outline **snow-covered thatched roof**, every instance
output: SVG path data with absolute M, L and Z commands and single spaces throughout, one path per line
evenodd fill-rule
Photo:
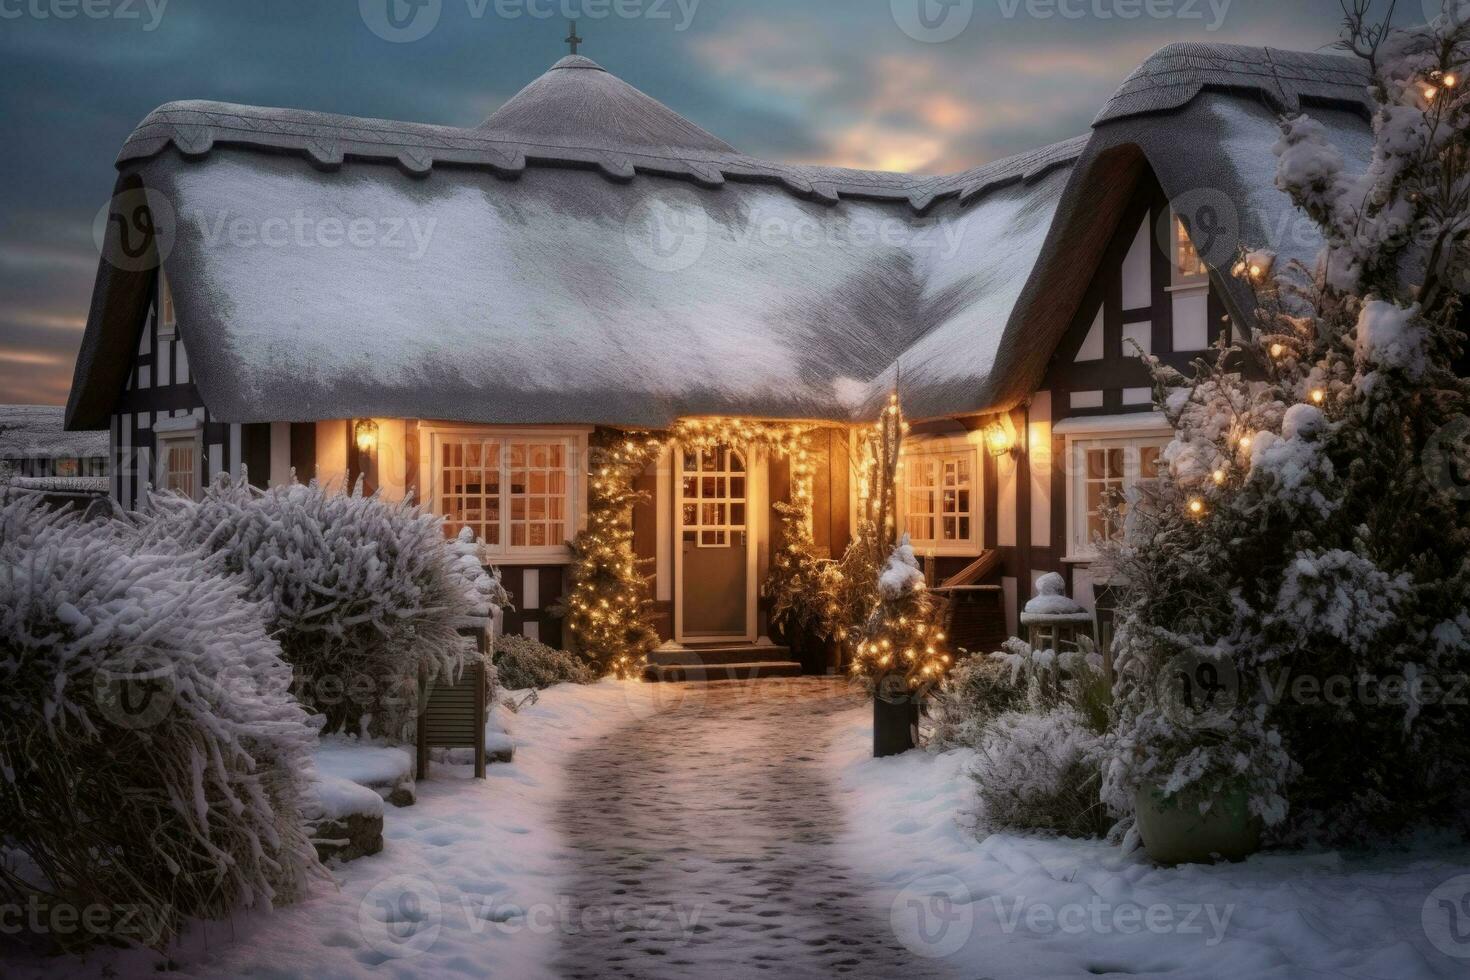
M 912 418 L 966 414 L 1011 407 L 1033 390 L 1144 164 L 1153 167 L 1171 196 L 1208 180 L 1265 211 L 1246 225 L 1270 226 L 1291 205 L 1270 188 L 1272 107 L 1362 100 L 1346 59 L 1244 48 L 1171 46 L 1149 60 L 1105 109 L 1093 134 L 953 176 L 932 177 L 773 163 L 747 157 L 581 56 L 566 57 L 477 127 L 464 129 L 213 103 L 170 103 L 148 115 L 119 153 L 119 190 L 143 186 L 172 206 L 164 257 L 199 392 L 215 418 L 238 423 L 379 415 L 499 422 L 664 424 L 683 414 L 849 419 L 866 413 L 896 378 Z M 123 382 L 151 276 L 102 262 L 68 413 L 73 427 L 103 425 Z M 1337 81 L 1283 82 L 1283 66 Z M 1342 119 L 1355 134 L 1367 133 L 1361 110 Z
M 56 406 L 0 404 L 0 460 L 106 457 L 108 450 L 108 436 L 106 432 L 88 431 L 65 431 L 64 426 L 64 409 Z

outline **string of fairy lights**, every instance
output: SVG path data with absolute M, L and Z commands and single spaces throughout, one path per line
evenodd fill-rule
M 1239 428 L 1227 434 L 1227 441 L 1233 453 L 1212 471 L 1210 479 L 1215 486 L 1223 490 L 1231 480 L 1235 454 L 1248 455 L 1255 439 L 1255 433 Z M 1269 279 L 1272 269 L 1272 257 L 1250 254 L 1238 261 L 1231 270 L 1234 275 L 1247 280 L 1256 288 L 1270 290 Z M 1272 364 L 1282 366 L 1292 363 L 1302 354 L 1297 346 L 1309 343 L 1295 337 L 1277 336 L 1266 348 Z M 1324 406 L 1328 397 L 1328 390 L 1321 383 L 1310 383 L 1306 390 L 1303 402 L 1319 408 Z M 1186 498 L 1185 509 L 1192 518 L 1204 518 L 1210 511 L 1204 495 L 1194 494 Z M 1453 76 L 1450 76 L 1449 86 L 1454 86 Z
M 696 452 L 726 446 L 763 449 L 786 458 L 790 469 L 790 501 L 778 507 L 782 524 L 779 549 L 772 557 L 772 588 L 802 592 L 786 601 L 811 601 L 808 592 L 818 584 L 811 547 L 814 468 L 808 437 L 815 427 L 809 424 L 725 418 L 682 418 L 663 437 L 644 432 L 618 434 L 597 449 L 598 456 L 589 475 L 588 525 L 573 543 L 570 593 L 566 602 L 567 627 L 579 651 L 619 678 L 641 678 L 649 654 L 659 642 L 652 620 L 647 578 L 638 571 L 631 517 L 633 507 L 642 497 L 635 483 L 670 445 Z
M 666 434 L 626 433 L 604 438 L 589 474 L 588 525 L 573 544 L 572 586 L 566 603 L 568 628 L 579 650 L 620 678 L 642 678 L 648 655 L 659 642 L 652 621 L 647 577 L 639 573 L 631 519 L 633 507 L 642 497 L 636 482 L 669 446 L 695 453 L 728 446 L 762 450 L 786 460 L 790 470 L 789 499 L 776 505 L 781 527 L 766 590 L 774 608 L 802 609 L 821 619 L 836 607 L 831 592 L 837 567 L 824 568 L 814 555 L 812 527 L 816 466 L 811 445 L 815 424 L 718 417 L 681 418 Z M 892 678 L 911 691 L 936 683 L 951 663 L 944 632 L 937 621 L 938 606 L 921 581 L 901 595 L 883 596 L 877 588 L 877 577 L 896 542 L 896 480 L 901 439 L 908 429 L 895 394 L 869 435 L 860 499 L 869 517 L 854 548 L 865 554 L 863 600 L 852 610 L 854 621 L 837 627 L 859 638 L 853 670 L 877 683 Z

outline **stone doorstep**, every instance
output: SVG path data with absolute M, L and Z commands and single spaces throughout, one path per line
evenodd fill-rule
M 659 667 L 688 666 L 741 665 L 791 662 L 789 647 L 766 644 L 735 643 L 658 649 L 649 654 L 648 660 L 651 665 Z
M 799 663 L 791 661 L 762 661 L 719 664 L 691 665 L 682 664 L 668 665 L 649 664 L 645 669 L 644 678 L 650 681 L 740 681 L 768 677 L 789 677 L 802 675 L 802 668 Z

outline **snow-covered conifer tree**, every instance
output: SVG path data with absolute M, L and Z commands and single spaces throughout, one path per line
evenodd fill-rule
M 1456 372 L 1466 352 L 1461 305 L 1470 277 L 1470 20 L 1447 16 L 1427 28 L 1392 29 L 1370 25 L 1366 0 L 1349 10 L 1344 46 L 1365 60 L 1371 80 L 1375 145 L 1366 171 L 1353 174 L 1310 111 L 1282 121 L 1277 183 L 1321 228 L 1325 244 L 1315 268 L 1277 267 L 1269 250 L 1246 250 L 1231 273 L 1253 284 L 1260 303 L 1255 325 L 1190 378 L 1154 363 L 1158 403 L 1175 429 L 1162 481 L 1130 500 L 1126 541 L 1111 558 L 1132 584 L 1119 617 L 1118 717 L 1103 795 L 1121 816 L 1130 812 L 1139 788 L 1223 790 L 1248 785 L 1252 811 L 1279 834 L 1351 838 L 1454 817 L 1470 777 L 1470 706 L 1452 696 L 1470 668 L 1470 475 L 1465 469 L 1470 383 Z

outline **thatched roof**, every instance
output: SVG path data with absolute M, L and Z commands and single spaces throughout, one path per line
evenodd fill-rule
M 64 429 L 64 409 L 56 406 L 0 404 L 0 460 L 106 457 L 108 450 L 108 437 L 106 433 L 93 431 L 69 432 Z
M 1276 64 L 1347 79 L 1352 63 L 1335 57 L 1219 47 L 1213 61 L 1174 45 L 1146 62 L 1105 110 L 1093 134 L 953 176 L 931 177 L 772 163 L 745 156 L 583 57 L 565 58 L 480 125 L 465 129 L 210 103 L 170 103 L 147 116 L 119 154 L 120 187 L 142 186 L 168 199 L 178 217 L 165 258 L 200 395 L 218 420 L 243 422 L 393 415 L 474 421 L 659 425 L 691 413 L 844 419 L 865 414 L 896 376 L 914 418 L 1009 408 L 1032 391 L 1142 167 L 1151 165 L 1171 195 L 1207 182 L 1263 211 L 1241 233 L 1269 226 L 1291 205 L 1270 187 L 1272 107 L 1324 99 L 1361 106 L 1361 85 L 1285 82 Z M 73 427 L 104 425 L 124 378 L 150 275 L 102 262 L 69 410 Z M 1337 120 L 1355 139 L 1367 131 L 1360 109 Z M 354 221 L 366 231 L 357 245 L 342 239 Z M 331 228 L 338 244 L 322 245 L 318 231 Z

